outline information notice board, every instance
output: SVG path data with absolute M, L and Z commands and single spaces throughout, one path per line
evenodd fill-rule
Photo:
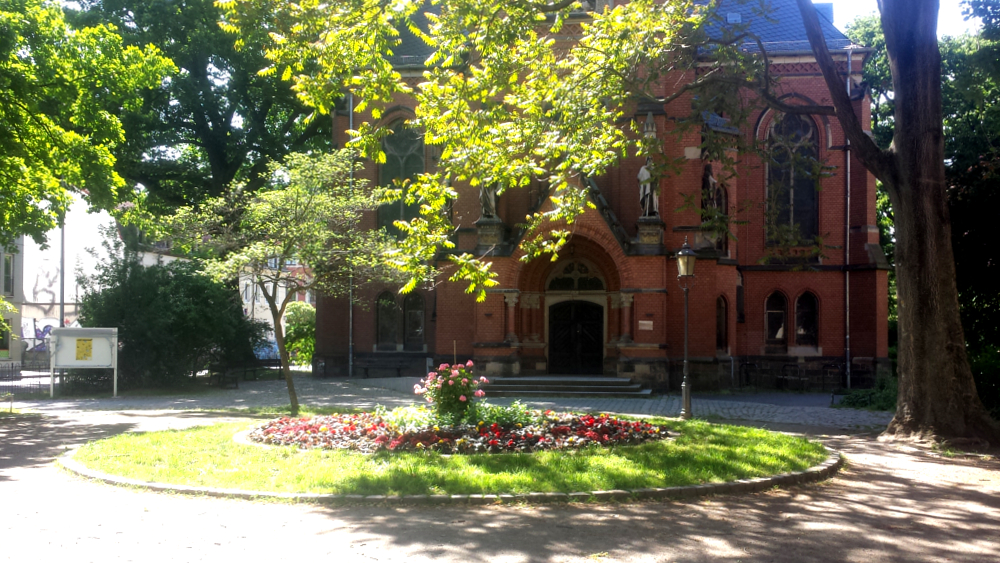
M 113 395 L 117 397 L 117 359 L 118 341 L 117 328 L 73 328 L 64 327 L 52 329 L 51 337 L 50 396 L 54 396 L 55 369 L 95 369 L 114 369 Z

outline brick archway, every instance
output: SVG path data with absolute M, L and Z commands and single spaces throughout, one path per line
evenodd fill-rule
M 546 359 L 546 372 L 551 374 L 590 373 L 597 374 L 602 372 L 606 353 L 605 346 L 617 336 L 619 321 L 617 305 L 621 282 L 619 268 L 610 253 L 592 239 L 576 235 L 567 244 L 556 263 L 543 259 L 537 259 L 525 265 L 519 273 L 517 287 L 522 297 L 522 318 L 527 333 L 542 348 L 535 352 Z M 594 342 L 587 341 L 588 349 L 598 345 L 601 351 L 591 360 L 582 365 L 563 366 L 553 364 L 574 356 L 571 350 L 554 350 L 552 346 L 566 345 L 571 347 L 579 345 L 578 339 L 567 337 L 554 340 L 552 335 L 574 331 L 588 334 Z M 554 326 L 551 319 L 554 313 L 557 324 L 561 322 L 567 326 Z M 587 312 L 585 322 L 581 325 L 580 311 Z M 572 310 L 573 314 L 565 315 L 566 310 Z M 553 283 L 558 278 L 562 283 Z

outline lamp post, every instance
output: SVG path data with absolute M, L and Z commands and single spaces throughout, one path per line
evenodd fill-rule
M 689 377 L 688 352 L 689 310 L 689 287 L 693 280 L 696 261 L 696 255 L 689 245 L 686 236 L 684 243 L 677 255 L 678 281 L 684 293 L 684 348 L 682 394 L 682 405 L 680 417 L 685 420 L 690 419 L 692 415 L 691 402 L 691 393 Z

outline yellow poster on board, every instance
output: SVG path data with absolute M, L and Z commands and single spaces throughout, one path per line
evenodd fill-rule
M 76 354 L 75 359 L 81 361 L 92 360 L 93 350 L 93 339 L 86 339 L 78 338 L 76 341 Z

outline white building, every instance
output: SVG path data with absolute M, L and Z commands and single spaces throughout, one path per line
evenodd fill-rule
M 108 255 L 103 247 L 104 235 L 101 228 L 114 227 L 114 220 L 106 211 L 93 212 L 87 202 L 75 195 L 74 200 L 66 212 L 64 233 L 58 228 L 47 233 L 48 245 L 46 249 L 30 238 L 24 240 L 20 255 L 23 266 L 19 271 L 22 289 L 18 324 L 25 346 L 30 349 L 43 345 L 43 339 L 52 328 L 60 326 L 60 293 L 62 288 L 64 317 L 67 326 L 77 325 L 78 304 L 83 292 L 77 277 L 95 275 L 97 262 Z M 65 272 L 61 267 L 61 263 L 65 263 Z
M 23 306 L 24 296 L 21 274 L 23 270 L 23 237 L 18 237 L 11 249 L 0 247 L 0 291 L 2 298 L 16 308 L 16 312 L 10 313 L 3 313 L 3 319 L 12 330 L 0 329 L 0 362 L 21 361 L 23 346 L 14 336 L 21 325 L 21 310 Z

